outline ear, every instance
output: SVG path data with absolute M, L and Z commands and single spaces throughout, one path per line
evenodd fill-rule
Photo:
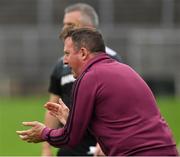
M 86 60 L 88 58 L 89 52 L 86 48 L 82 47 L 81 50 L 81 56 L 83 60 Z

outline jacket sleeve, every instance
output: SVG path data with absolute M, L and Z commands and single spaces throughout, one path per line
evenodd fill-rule
M 74 94 L 73 103 L 68 120 L 64 128 L 58 129 L 52 129 L 46 128 L 44 129 L 42 134 L 42 138 L 46 140 L 52 145 L 56 147 L 59 147 L 63 145 L 67 145 L 71 147 L 75 146 L 79 143 L 88 127 L 88 125 L 91 119 L 93 111 L 96 94 L 97 87 L 95 78 L 93 73 L 91 72 L 87 72 L 77 86 Z

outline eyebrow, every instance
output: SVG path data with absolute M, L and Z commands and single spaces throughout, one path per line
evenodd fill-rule
M 64 51 L 64 54 L 69 54 L 69 52 L 68 51 Z

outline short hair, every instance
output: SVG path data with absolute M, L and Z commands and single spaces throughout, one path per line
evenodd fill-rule
M 65 8 L 65 14 L 68 13 L 75 11 L 77 11 L 81 12 L 82 18 L 82 22 L 84 22 L 86 24 L 91 24 L 96 28 L 98 28 L 99 24 L 99 18 L 94 8 L 88 4 L 84 3 L 78 3 L 71 5 Z
M 64 30 L 63 34 L 61 34 L 61 38 L 64 40 L 70 36 L 74 44 L 76 49 L 79 50 L 80 50 L 81 47 L 84 47 L 90 51 L 90 52 L 95 53 L 100 53 L 105 52 L 105 46 L 103 38 L 100 32 L 95 29 L 91 28 L 77 28 L 71 29 L 73 28 L 68 28 Z

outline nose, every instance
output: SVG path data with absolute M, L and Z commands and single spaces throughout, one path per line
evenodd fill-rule
M 68 63 L 66 55 L 64 55 L 63 59 L 63 63 L 67 65 Z

